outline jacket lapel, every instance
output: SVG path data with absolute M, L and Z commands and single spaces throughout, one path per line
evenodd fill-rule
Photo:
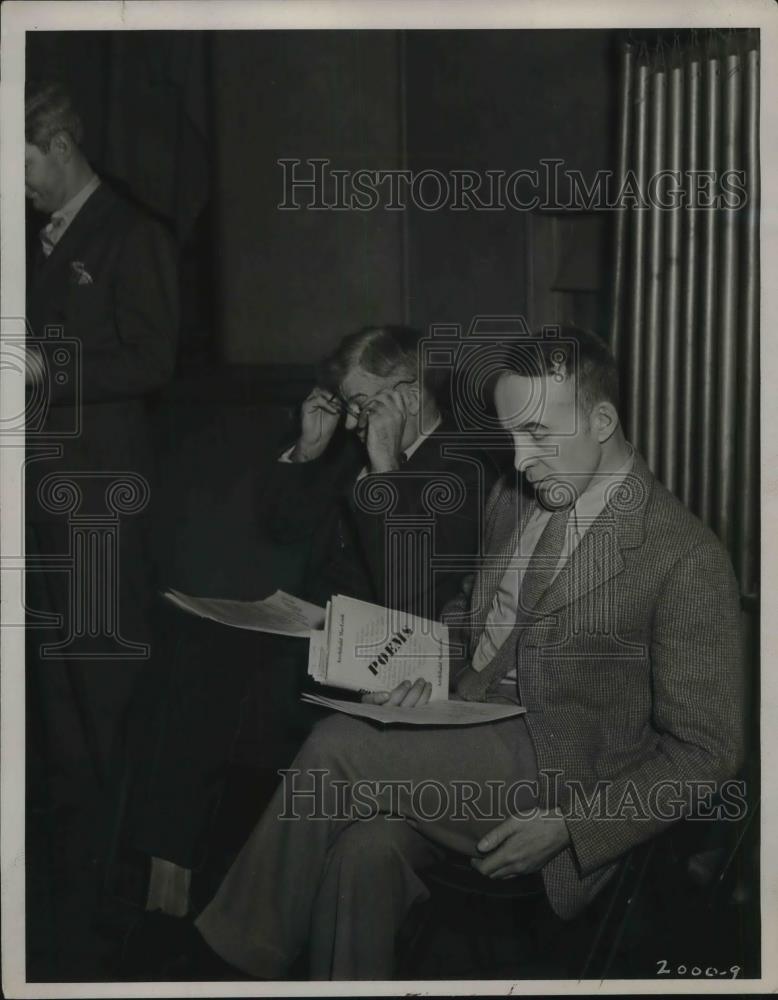
M 645 537 L 645 519 L 654 479 L 640 456 L 635 453 L 634 467 L 621 486 L 609 499 L 604 509 L 584 536 L 571 557 L 535 606 L 537 616 L 546 616 L 572 603 L 617 576 L 624 568 L 623 551 L 643 544 Z M 520 645 L 531 632 L 531 627 L 513 630 L 492 660 L 480 674 L 471 668 L 462 672 L 457 683 L 457 693 L 466 700 L 483 700 L 496 678 L 503 676 L 515 665 Z M 497 553 L 494 575 L 499 583 L 497 563 L 509 563 L 518 537 L 535 507 L 530 503 L 525 517 L 521 519 L 518 534 L 508 531 L 508 523 L 516 527 L 515 506 L 512 521 L 496 522 L 495 541 L 500 539 L 506 544 Z M 471 655 L 476 648 L 491 601 L 484 610 L 475 602 L 477 587 L 485 594 L 493 582 L 486 571 L 479 574 L 473 593 L 473 610 L 481 627 L 473 632 Z
M 73 258 L 74 251 L 82 235 L 91 229 L 110 200 L 111 194 L 104 180 L 84 204 L 64 233 L 61 239 L 57 242 L 47 257 L 39 244 L 35 259 L 33 284 L 36 288 L 68 267 Z
M 572 554 L 536 605 L 536 613 L 548 614 L 574 602 L 620 573 L 624 567 L 621 550 L 616 541 L 616 520 L 604 510 L 590 527 Z
M 623 571 L 625 565 L 622 552 L 643 543 L 645 536 L 645 518 L 647 503 L 652 487 L 653 477 L 640 456 L 636 452 L 633 468 L 586 533 L 569 559 L 536 605 L 537 614 L 546 615 L 570 605 L 595 589 L 602 586 Z

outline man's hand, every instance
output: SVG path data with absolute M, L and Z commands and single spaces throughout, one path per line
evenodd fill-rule
M 432 691 L 432 684 L 419 678 L 414 682 L 407 680 L 403 681 L 392 691 L 373 692 L 362 695 L 361 701 L 366 704 L 383 705 L 390 705 L 407 708 L 412 707 L 421 707 L 429 702 Z
M 537 872 L 569 843 L 569 836 L 565 822 L 559 812 L 535 813 L 525 818 L 509 817 L 479 841 L 476 849 L 486 857 L 472 859 L 470 864 L 481 873 L 491 878 L 505 878 L 521 874 Z
M 301 435 L 293 449 L 289 459 L 294 462 L 304 462 L 318 458 L 326 449 L 340 420 L 341 410 L 339 402 L 332 394 L 316 386 L 303 403 L 301 409 L 302 422 Z
M 407 415 L 405 403 L 401 394 L 395 389 L 386 389 L 381 391 L 365 405 L 360 415 L 360 424 L 367 428 L 366 441 L 371 473 L 383 473 L 399 469 L 402 450 L 402 441 Z

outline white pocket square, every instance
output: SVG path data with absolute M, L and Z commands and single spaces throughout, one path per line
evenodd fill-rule
M 83 262 L 79 261 L 71 261 L 71 268 L 73 272 L 77 277 L 77 285 L 93 284 L 93 278 L 86 269 Z

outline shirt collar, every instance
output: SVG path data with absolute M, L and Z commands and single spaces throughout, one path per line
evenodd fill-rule
M 439 414 L 436 420 L 429 429 L 419 435 L 408 448 L 404 450 L 403 454 L 406 461 L 414 454 L 426 439 L 428 437 L 435 432 L 442 422 L 442 416 Z
M 63 206 L 51 215 L 52 221 L 61 219 L 64 223 L 62 231 L 71 223 L 88 199 L 101 183 L 101 179 L 97 174 L 93 174 L 92 178 Z
M 583 516 L 589 518 L 595 518 L 601 513 L 605 506 L 609 495 L 616 485 L 625 479 L 631 470 L 634 463 L 634 449 L 629 445 L 629 453 L 622 465 L 611 473 L 594 475 L 587 487 L 578 498 L 575 504 L 576 516 Z

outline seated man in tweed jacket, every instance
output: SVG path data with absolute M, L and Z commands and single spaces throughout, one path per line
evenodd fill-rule
M 490 360 L 495 413 L 513 440 L 516 470 L 532 490 L 523 493 L 518 476 L 499 481 L 489 499 L 482 552 L 471 595 L 454 600 L 445 614 L 464 659 L 451 671 L 455 698 L 519 701 L 527 713 L 495 723 L 456 728 L 384 727 L 340 714 L 318 724 L 212 901 L 196 921 L 203 938 L 224 960 L 256 977 L 281 977 L 307 946 L 311 978 L 392 978 L 395 934 L 410 905 L 427 894 L 420 872 L 449 849 L 471 856 L 474 867 L 493 879 L 540 871 L 551 906 L 564 919 L 579 913 L 609 879 L 620 856 L 693 810 L 702 782 L 721 787 L 739 768 L 743 752 L 743 693 L 738 590 L 727 555 L 716 538 L 663 487 L 629 445 L 619 423 L 616 365 L 601 339 L 569 328 L 558 338 L 518 338 L 497 364 Z M 430 695 L 419 682 L 369 699 L 421 707 Z

